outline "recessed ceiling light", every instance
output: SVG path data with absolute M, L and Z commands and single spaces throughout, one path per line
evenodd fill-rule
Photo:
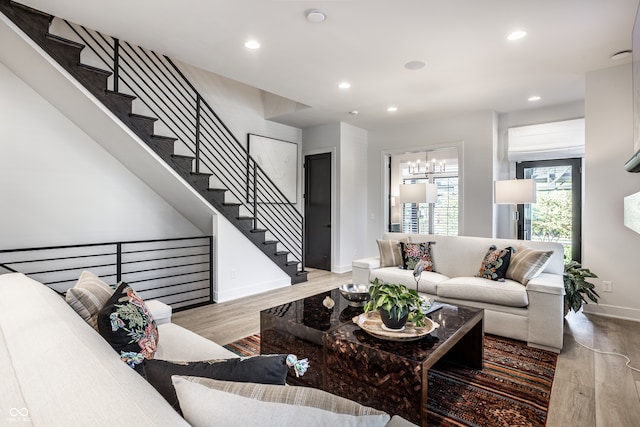
M 244 46 L 249 49 L 257 49 L 261 46 L 259 42 L 255 40 L 249 40 L 244 43 Z
M 347 89 L 351 87 L 351 84 L 348 82 L 345 81 L 340 83 L 339 82 L 338 87 L 341 89 Z
M 387 108 L 387 111 L 390 112 L 395 112 L 399 109 L 395 106 L 391 106 Z
M 322 22 L 326 19 L 326 15 L 322 12 L 314 9 L 315 10 L 310 10 L 306 12 L 306 17 L 309 22 L 318 23 Z
M 359 111 L 357 110 L 356 110 L 349 111 L 349 114 L 352 115 L 358 115 L 359 113 Z
M 411 61 L 409 62 L 408 62 L 404 65 L 406 69 L 413 70 L 418 70 L 424 68 L 426 64 L 422 61 Z
M 508 35 L 507 38 L 508 40 L 513 41 L 518 40 L 523 38 L 528 34 L 524 31 L 520 30 L 516 31 L 515 31 Z
M 532 96 L 528 98 L 528 101 L 533 102 L 538 101 L 542 98 L 541 97 L 536 95 L 537 96 Z
M 630 56 L 632 53 L 632 51 L 630 50 L 625 50 L 617 52 L 610 57 L 611 60 L 618 60 L 623 59 Z

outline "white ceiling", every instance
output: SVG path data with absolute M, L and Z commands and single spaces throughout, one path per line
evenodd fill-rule
M 609 58 L 613 53 L 631 48 L 631 33 L 639 0 L 224 0 L 115 0 L 98 2 L 82 0 L 18 0 L 25 4 L 151 49 L 226 77 L 309 106 L 295 113 L 278 117 L 273 120 L 299 127 L 341 121 L 367 129 L 482 110 L 508 112 L 584 100 L 585 73 L 627 62 L 630 58 L 614 61 Z M 306 21 L 305 11 L 318 8 L 327 15 L 323 24 Z M 529 34 L 524 39 L 510 43 L 505 37 L 514 30 L 524 30 Z M 249 37 L 259 40 L 263 47 L 253 52 L 242 45 Z M 426 68 L 408 71 L 403 64 L 413 60 L 426 61 Z M 341 90 L 337 86 L 343 79 L 352 83 L 351 89 Z M 399 107 L 395 114 L 385 111 L 390 104 Z M 534 103 L 526 100 L 534 94 L 542 99 Z M 357 117 L 348 113 L 358 109 Z

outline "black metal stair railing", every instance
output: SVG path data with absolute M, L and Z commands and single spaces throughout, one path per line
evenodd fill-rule
M 82 271 L 87 270 L 92 272 L 112 286 L 123 280 L 130 284 L 143 299 L 156 299 L 170 305 L 176 311 L 212 303 L 213 299 L 212 285 L 214 272 L 212 266 L 213 240 L 211 236 L 129 241 L 105 242 L 84 244 L 0 250 L 0 274 L 20 272 L 50 287 L 60 294 L 64 294 L 78 279 Z
M 177 140 L 175 149 L 195 158 L 192 172 L 199 174 L 211 174 L 214 181 L 212 188 L 220 187 L 232 194 L 236 203 L 244 207 L 253 230 L 267 230 L 289 253 L 289 260 L 304 271 L 303 228 L 303 217 L 251 156 L 245 146 L 241 144 L 170 58 L 70 22 L 63 21 L 77 38 L 79 42 L 89 48 L 104 67 L 113 73 L 109 80 L 110 90 L 117 93 L 130 93 L 142 102 L 159 121 L 163 123 Z

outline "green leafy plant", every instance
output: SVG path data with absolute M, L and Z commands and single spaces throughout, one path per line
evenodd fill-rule
M 417 291 L 409 289 L 403 285 L 391 284 L 375 279 L 374 284 L 369 288 L 370 299 L 364 306 L 364 312 L 379 310 L 383 310 L 387 312 L 391 318 L 395 312 L 398 321 L 408 313 L 408 321 L 419 327 L 425 324 L 425 316 L 421 308 L 422 302 Z
M 583 303 L 588 304 L 587 299 L 597 304 L 599 296 L 595 289 L 595 285 L 585 280 L 588 278 L 597 278 L 597 276 L 588 269 L 583 268 L 581 264 L 575 261 L 571 261 L 565 264 L 563 277 L 565 290 L 564 302 L 565 304 L 565 315 L 570 309 L 578 313 Z

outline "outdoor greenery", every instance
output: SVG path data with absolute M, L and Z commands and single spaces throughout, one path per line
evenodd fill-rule
M 554 241 L 571 242 L 572 228 L 572 201 L 571 190 L 556 190 L 552 191 L 540 191 L 537 193 L 538 199 L 536 204 L 532 205 L 532 233 L 534 240 L 545 241 Z M 567 262 L 571 260 L 571 244 L 564 244 L 565 254 L 564 258 Z
M 533 210 L 532 233 L 538 240 L 547 241 L 556 241 L 562 238 L 570 239 L 572 229 L 571 190 L 557 190 L 553 191 L 539 191 L 537 203 L 533 205 Z
M 408 321 L 413 323 L 417 326 L 425 326 L 425 316 L 421 308 L 422 303 L 419 295 L 417 291 L 410 289 L 403 285 L 392 284 L 381 281 L 376 278 L 369 290 L 370 295 L 370 299 L 364 307 L 364 312 L 379 310 L 385 310 L 391 318 L 393 312 L 393 308 L 398 307 L 395 311 L 398 321 L 408 313 L 409 314 Z

